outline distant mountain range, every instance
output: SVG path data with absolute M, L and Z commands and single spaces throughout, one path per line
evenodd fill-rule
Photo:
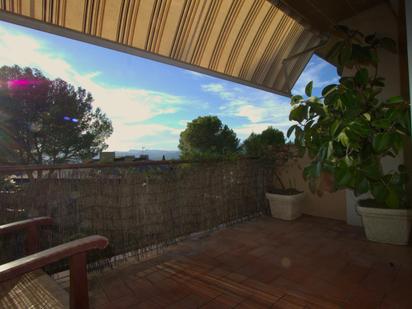
M 152 150 L 148 149 L 143 151 L 139 150 L 132 149 L 128 151 L 117 151 L 115 152 L 116 158 L 126 156 L 134 156 L 138 158 L 141 155 L 148 155 L 150 160 L 162 160 L 163 155 L 164 155 L 166 160 L 172 160 L 179 159 L 180 151 L 160 150 Z

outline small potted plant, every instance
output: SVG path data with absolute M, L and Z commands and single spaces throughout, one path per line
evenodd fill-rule
M 395 44 L 393 40 L 372 35 L 365 36 L 359 32 L 341 26 L 337 28 L 342 34 L 342 39 L 332 49 L 329 56 L 337 65 L 338 72 L 341 77 L 339 83 L 325 86 L 320 97 L 312 95 L 312 81 L 305 88 L 306 99 L 300 95 L 292 96 L 291 103 L 293 107 L 290 113 L 290 120 L 298 122 L 288 130 L 288 136 L 295 132 L 295 142 L 306 150 L 312 161 L 304 170 L 304 175 L 312 191 L 319 191 L 320 176 L 324 173 L 332 176 L 333 190 L 351 189 L 356 196 L 369 196 L 359 202 L 357 209 L 362 219 L 367 238 L 373 241 L 396 244 L 408 244 L 411 227 L 412 211 L 409 207 L 406 190 L 407 176 L 406 168 L 400 164 L 395 170 L 385 171 L 381 162 L 384 157 L 397 157 L 404 145 L 404 138 L 409 138 L 410 132 L 409 104 L 397 96 L 382 101 L 380 94 L 385 86 L 385 79 L 378 76 L 378 49 L 382 48 L 394 52 Z
M 302 215 L 302 201 L 304 197 L 304 192 L 297 190 L 292 181 L 289 181 L 289 185 L 287 188 L 277 170 L 284 166 L 286 162 L 296 157 L 296 152 L 293 148 L 293 145 L 285 145 L 285 139 L 282 131 L 269 127 L 260 134 L 253 133 L 244 141 L 243 148 L 246 154 L 251 157 L 257 157 L 269 163 L 273 169 L 274 178 L 281 188 L 273 188 L 273 185 L 266 193 L 266 197 L 269 201 L 270 209 L 272 217 L 285 220 L 294 220 Z

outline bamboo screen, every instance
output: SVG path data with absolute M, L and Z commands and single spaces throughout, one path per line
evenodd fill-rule
M 254 160 L 242 160 L 210 163 L 130 167 L 126 168 L 92 168 L 72 170 L 61 170 L 48 174 L 43 172 L 43 178 L 33 179 L 21 185 L 20 191 L 12 193 L 2 192 L 0 196 L 0 219 L 5 223 L 28 217 L 43 216 L 52 216 L 56 224 L 49 236 L 48 246 L 57 244 L 92 234 L 98 234 L 108 237 L 110 244 L 108 249 L 103 254 L 105 258 L 135 252 L 145 247 L 171 243 L 180 237 L 193 233 L 213 229 L 220 225 L 245 219 L 263 212 L 266 208 L 264 192 L 271 179 L 271 169 Z M 17 254 L 18 246 L 9 244 L 13 255 Z M 3 242 L 3 254 L 7 251 Z

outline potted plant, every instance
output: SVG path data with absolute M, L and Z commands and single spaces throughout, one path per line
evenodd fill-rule
M 399 165 L 396 170 L 384 171 L 381 160 L 387 156 L 396 157 L 404 146 L 404 139 L 410 135 L 409 105 L 399 95 L 382 101 L 380 94 L 385 86 L 385 79 L 378 76 L 378 49 L 382 48 L 395 53 L 395 44 L 393 40 L 372 35 L 365 36 L 359 32 L 341 26 L 337 28 L 342 35 L 342 39 L 331 50 L 329 56 L 337 65 L 338 72 L 341 77 L 339 83 L 325 86 L 320 97 L 312 95 L 313 82 L 308 83 L 305 90 L 306 98 L 298 94 L 291 98 L 292 109 L 290 113 L 290 119 L 298 123 L 289 128 L 288 136 L 295 132 L 295 142 L 307 151 L 312 161 L 304 170 L 304 175 L 312 191 L 319 191 L 320 176 L 325 172 L 333 177 L 333 190 L 352 189 L 356 196 L 365 195 L 369 197 L 359 201 L 357 209 L 362 218 L 367 238 L 374 241 L 397 244 L 407 244 L 411 228 L 412 211 L 409 207 L 406 191 L 407 173 L 404 165 Z
M 269 163 L 273 169 L 274 178 L 281 188 L 275 188 L 271 187 L 265 194 L 268 200 L 272 217 L 285 220 L 294 220 L 302 215 L 302 201 L 304 197 L 304 192 L 297 190 L 292 181 L 289 181 L 289 185 L 287 188 L 278 172 L 278 168 L 284 166 L 287 161 L 296 158 L 296 152 L 292 149 L 293 145 L 285 145 L 285 139 L 282 132 L 272 127 L 269 127 L 260 134 L 252 133 L 244 142 L 243 147 L 247 156 L 259 158 Z

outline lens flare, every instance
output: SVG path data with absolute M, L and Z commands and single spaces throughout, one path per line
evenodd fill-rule
M 69 121 L 74 123 L 78 123 L 80 121 L 76 118 L 72 118 L 68 116 L 64 116 L 63 118 L 65 121 Z
M 18 88 L 26 88 L 32 85 L 40 84 L 41 82 L 42 81 L 34 80 L 19 79 L 17 80 L 11 80 L 7 81 L 7 85 L 9 89 Z

